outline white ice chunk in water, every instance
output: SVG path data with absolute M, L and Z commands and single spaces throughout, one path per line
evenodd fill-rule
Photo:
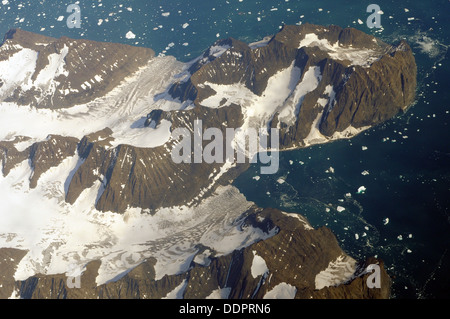
M 129 39 L 135 39 L 136 37 L 136 36 L 132 31 L 128 31 L 126 35 L 126 38 Z
M 358 189 L 357 193 L 360 194 L 364 194 L 366 191 L 366 187 L 362 186 Z

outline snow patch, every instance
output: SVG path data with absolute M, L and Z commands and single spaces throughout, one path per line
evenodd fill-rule
M 262 276 L 267 273 L 269 272 L 269 270 L 265 261 L 261 256 L 258 256 L 256 251 L 253 251 L 253 263 L 252 261 L 251 271 L 252 277 L 256 279 L 257 277 Z
M 9 57 L 9 59 L 4 61 L 0 61 L 0 70 L 2 70 L 0 74 L 0 78 L 4 84 L 0 88 L 0 101 L 1 101 L 10 94 L 19 85 L 23 83 L 28 83 L 28 86 L 31 87 L 31 77 L 35 71 L 38 56 L 37 52 L 30 49 L 22 48 L 19 52 L 15 53 Z
M 43 69 L 39 73 L 36 79 L 33 84 L 34 85 L 41 88 L 44 92 L 46 91 L 50 91 L 50 94 L 54 93 L 56 89 L 57 82 L 54 80 L 61 75 L 68 76 L 69 72 L 64 69 L 65 65 L 65 58 L 70 50 L 65 44 L 64 47 L 58 55 L 58 53 L 50 54 L 48 57 L 48 65 Z
M 282 282 L 276 286 L 271 290 L 267 292 L 263 298 L 264 299 L 294 299 L 297 292 L 297 288 L 296 287 L 291 285 L 284 282 Z
M 231 292 L 231 288 L 219 288 L 213 291 L 212 291 L 210 295 L 205 298 L 207 299 L 228 299 Z
M 313 33 L 310 33 L 305 35 L 304 39 L 300 41 L 299 48 L 317 46 L 322 50 L 326 51 L 331 58 L 342 61 L 346 60 L 350 60 L 350 65 L 359 65 L 364 67 L 368 67 L 374 62 L 378 60 L 382 55 L 381 53 L 374 50 L 368 49 L 362 49 L 350 47 L 344 47 L 339 44 L 339 42 L 332 44 L 326 39 L 319 39 L 317 35 Z
M 299 214 L 295 213 L 290 213 L 282 212 L 283 214 L 292 218 L 294 218 L 298 220 L 303 224 L 305 229 L 308 230 L 314 230 L 314 229 L 309 223 L 306 218 Z
M 164 297 L 161 299 L 183 299 L 184 293 L 188 283 L 189 282 L 185 279 L 182 283 Z
M 356 270 L 356 261 L 352 258 L 348 256 L 340 255 L 335 261 L 331 261 L 326 269 L 317 274 L 315 278 L 315 288 L 319 290 L 325 287 L 337 286 L 341 284 L 346 282 L 352 278 Z

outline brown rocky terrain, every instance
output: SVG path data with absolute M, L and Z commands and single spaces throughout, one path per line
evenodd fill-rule
M 159 127 L 163 120 L 171 123 L 171 131 L 186 127 L 192 134 L 194 120 L 203 120 L 203 130 L 214 127 L 222 130 L 241 127 L 245 121 L 244 105 L 229 103 L 225 97 L 215 108 L 204 106 L 203 102 L 218 93 L 206 83 L 224 85 L 243 84 L 253 95 L 262 96 L 273 76 L 292 65 L 300 70 L 300 76 L 294 84 L 298 87 L 312 66 L 321 71 L 318 85 L 297 103 L 295 116 L 289 124 L 279 110 L 266 119 L 269 126 L 280 129 L 281 150 L 311 145 L 306 139 L 315 127 L 325 140 L 344 133 L 349 127 L 361 129 L 381 123 L 406 109 L 415 99 L 416 67 L 411 49 L 406 42 L 390 45 L 354 29 L 343 29 L 337 26 L 323 27 L 306 24 L 301 26 L 286 26 L 265 45 L 254 47 L 235 39 L 219 40 L 187 69 L 188 77 L 181 81 L 174 81 L 167 89 L 169 96 L 182 102 L 192 101 L 193 107 L 175 110 L 154 109 L 149 99 L 149 113 L 144 120 L 146 129 L 151 130 Z M 334 271 L 339 283 L 317 289 L 317 276 L 341 258 L 348 263 L 351 258 L 342 251 L 335 237 L 328 228 L 312 229 L 302 216 L 293 217 L 276 210 L 253 207 L 246 215 L 245 225 L 266 232 L 277 229 L 276 235 L 223 256 L 211 255 L 205 264 L 193 261 L 188 271 L 156 280 L 155 273 L 156 258 L 148 258 L 116 280 L 100 285 L 95 282 L 102 260 L 94 260 L 87 264 L 81 279 L 81 289 L 67 288 L 67 274 L 51 275 L 38 274 L 24 281 L 14 282 L 15 268 L 27 252 L 0 248 L 0 298 L 6 298 L 13 294 L 25 298 L 163 298 L 178 287 L 183 298 L 203 298 L 221 293 L 230 298 L 262 298 L 282 284 L 295 287 L 295 298 L 389 298 L 390 281 L 382 261 L 372 259 L 356 262 L 351 276 L 340 268 Z M 124 144 L 114 146 L 113 126 L 78 138 L 50 134 L 46 140 L 32 143 L 22 150 L 16 146 L 31 139 L 25 136 L 14 136 L 7 141 L 0 141 L 0 158 L 3 176 L 7 176 L 18 164 L 28 161 L 32 173 L 27 181 L 32 189 L 39 185 L 39 178 L 50 169 L 58 166 L 66 159 L 78 156 L 79 163 L 72 172 L 67 172 L 65 199 L 68 204 L 75 204 L 83 191 L 101 182 L 94 208 L 102 212 L 124 213 L 130 208 L 140 208 L 142 213 L 156 213 L 158 209 L 182 205 L 194 207 L 213 194 L 217 186 L 230 184 L 248 165 L 237 165 L 223 174 L 221 164 L 175 164 L 170 158 L 172 149 L 176 142 L 173 138 L 161 146 L 147 148 Z M 0 61 L 5 61 L 23 48 L 39 53 L 34 71 L 28 82 L 33 84 L 55 57 L 63 57 L 59 65 L 64 72 L 51 79 L 49 86 L 13 87 L 3 92 L 0 102 L 16 102 L 19 106 L 30 105 L 39 108 L 61 109 L 89 102 L 108 93 L 152 59 L 156 59 L 153 50 L 122 45 L 64 38 L 56 39 L 36 35 L 20 30 L 10 30 L 0 48 Z M 369 289 L 366 284 L 367 276 L 361 270 L 376 262 L 382 267 L 382 289 Z M 268 271 L 253 278 L 252 269 L 257 255 L 265 261 Z M 371 51 L 362 64 L 360 53 Z M 199 247 L 199 255 L 209 247 Z M 332 86 L 334 93 L 324 94 Z M 311 42 L 311 33 L 318 38 Z M 293 90 L 287 101 L 295 95 Z M 308 45 L 300 46 L 307 39 Z
M 14 276 L 15 272 L 20 261 L 27 253 L 27 251 L 17 249 L 7 248 L 0 248 L 0 299 L 6 299 L 12 296 L 14 291 L 15 283 Z
M 56 39 L 39 35 L 19 29 L 12 29 L 5 36 L 0 51 L 0 61 L 7 59 L 24 48 L 32 50 L 38 54 L 34 71 L 30 79 L 32 83 L 30 88 L 24 88 L 20 86 L 10 88 L 0 96 L 0 101 L 15 102 L 21 105 L 30 105 L 40 108 L 67 108 L 78 104 L 82 104 L 104 95 L 119 85 L 122 80 L 136 71 L 154 57 L 154 50 L 119 44 L 98 42 L 86 40 L 76 40 L 65 37 Z M 36 83 L 37 78 L 42 74 L 50 72 L 45 70 L 51 63 L 51 55 L 59 56 L 63 59 L 57 64 L 58 70 L 63 69 L 63 74 L 53 71 L 48 74 L 51 78 L 48 83 Z
M 269 79 L 281 70 L 287 68 L 293 61 L 302 71 L 299 84 L 310 66 L 319 66 L 322 77 L 318 87 L 305 95 L 294 125 L 283 123 L 276 113 L 272 120 L 272 127 L 281 127 L 281 145 L 285 148 L 300 147 L 306 145 L 303 141 L 311 130 L 311 124 L 318 115 L 322 114 L 318 125 L 320 133 L 329 138 L 335 134 L 343 132 L 350 126 L 357 129 L 376 125 L 393 117 L 413 103 L 415 96 L 417 70 L 412 50 L 404 40 L 394 45 L 389 45 L 374 37 L 352 28 L 343 29 L 337 26 L 324 27 L 310 24 L 304 24 L 300 26 L 284 26 L 282 30 L 271 39 L 267 45 L 255 48 L 235 39 L 219 40 L 190 69 L 191 75 L 189 79 L 174 84 L 169 91 L 173 97 L 183 100 L 193 100 L 196 106 L 216 92 L 204 83 L 227 85 L 240 82 L 257 95 L 263 94 Z M 373 53 L 368 57 L 366 65 L 355 65 L 347 58 L 359 50 L 369 50 Z M 327 85 L 332 85 L 336 94 L 334 102 L 322 107 L 317 104 Z M 299 46 L 308 34 L 317 34 L 318 42 L 299 47 Z M 225 52 L 216 58 L 213 48 L 227 48 Z M 322 40 L 335 45 L 333 53 L 328 47 L 320 46 Z
M 215 188 L 208 189 L 211 184 L 211 179 L 219 174 L 221 164 L 210 164 L 204 163 L 194 164 L 186 163 L 176 164 L 171 159 L 171 152 L 174 142 L 155 148 L 138 148 L 128 145 L 122 145 L 113 149 L 108 147 L 108 139 L 102 139 L 108 137 L 111 133 L 111 129 L 106 129 L 101 132 L 95 133 L 82 139 L 78 146 L 78 152 L 83 162 L 71 180 L 66 199 L 70 203 L 74 203 L 84 189 L 92 187 L 93 183 L 100 178 L 105 187 L 97 203 L 96 208 L 102 211 L 112 211 L 122 213 L 129 207 L 139 207 L 143 209 L 153 211 L 161 207 L 168 207 L 186 204 L 194 205 L 209 195 Z M 203 127 L 203 131 L 210 127 L 238 127 L 240 122 L 240 114 L 238 105 L 219 109 L 200 107 L 185 111 L 164 113 L 156 120 L 158 125 L 162 119 L 171 120 L 173 129 L 182 127 L 198 118 L 209 118 L 208 124 Z M 229 182 L 235 173 L 231 172 L 223 176 L 222 180 Z M 193 126 L 189 125 L 188 129 L 193 133 Z M 100 142 L 98 137 L 103 137 Z M 239 166 L 238 170 L 244 169 Z
M 13 141 L 7 142 L 0 142 L 0 152 L 2 167 L 2 172 L 4 176 L 7 176 L 12 168 L 25 160 L 28 160 L 32 171 L 29 182 L 30 184 L 30 188 L 35 188 L 41 175 L 53 167 L 57 167 L 65 159 L 75 155 L 78 139 L 70 137 L 55 136 L 49 135 L 46 141 L 33 143 L 33 144 L 22 151 L 18 151 L 14 145 L 21 141 L 26 141 L 28 138 L 16 137 Z
M 163 118 L 172 122 L 171 130 L 185 126 L 192 132 L 194 119 L 202 119 L 205 131 L 208 127 L 237 128 L 243 124 L 242 106 L 234 104 L 213 109 L 201 105 L 203 100 L 215 93 L 212 89 L 202 84 L 206 82 L 225 84 L 241 82 L 255 94 L 262 94 L 269 79 L 281 69 L 288 67 L 293 61 L 302 71 L 302 78 L 309 67 L 318 66 L 321 71 L 321 80 L 316 89 L 306 94 L 294 124 L 288 125 L 280 121 L 276 112 L 270 122 L 272 127 L 280 127 L 280 149 L 303 146 L 317 116 L 321 114 L 320 122 L 316 124 L 323 135 L 329 137 L 350 127 L 359 128 L 372 126 L 391 118 L 411 104 L 414 98 L 416 69 L 411 49 L 404 41 L 396 46 L 390 46 L 373 37 L 355 29 L 343 29 L 336 26 L 324 27 L 306 24 L 301 26 L 286 26 L 264 46 L 253 49 L 247 44 L 233 39 L 221 40 L 205 52 L 204 56 L 191 66 L 189 70 L 192 74 L 186 82 L 173 84 L 169 91 L 176 98 L 193 100 L 196 108 L 170 112 L 155 110 L 148 115 L 147 126 L 153 120 L 156 127 Z M 78 153 L 83 161 L 70 183 L 66 198 L 69 203 L 74 203 L 84 189 L 91 187 L 99 178 L 105 187 L 96 205 L 98 210 L 122 212 L 131 207 L 154 210 L 160 207 L 169 207 L 204 198 L 196 196 L 210 185 L 210 176 L 221 168 L 219 164 L 175 164 L 169 159 L 173 141 L 157 148 L 143 149 L 128 145 L 122 145 L 111 149 L 104 140 L 99 142 L 92 136 L 86 136 L 77 146 Z M 88 56 L 84 50 L 89 50 L 91 57 L 106 51 L 113 55 L 102 58 L 104 66 L 117 64 L 119 59 L 126 67 L 111 68 L 111 72 L 120 72 L 105 78 L 118 80 L 131 73 L 153 56 L 152 52 L 126 46 L 89 42 L 74 42 L 65 38 L 57 40 L 44 38 L 43 42 L 59 48 L 65 44 L 76 43 L 77 50 L 69 50 L 69 55 L 65 59 L 68 66 L 74 57 Z M 42 172 L 61 163 L 62 159 L 74 154 L 75 140 L 67 138 L 66 145 L 52 144 L 59 150 L 64 149 L 58 157 L 54 149 L 48 149 L 53 158 L 41 163 L 33 159 L 41 147 L 45 151 L 51 143 L 40 143 L 30 150 L 18 152 L 3 142 L 3 172 L 6 176 L 10 169 L 28 157 L 35 172 L 30 182 L 33 187 Z M 349 61 L 332 59 L 324 49 L 317 46 L 297 48 L 306 35 L 312 33 L 330 42 L 339 41 L 340 45 L 373 50 L 381 56 L 369 66 L 349 66 Z M 3 41 L 10 47 L 17 42 L 35 49 L 31 39 L 33 34 L 18 30 L 11 30 Z M 329 84 L 336 89 L 335 102 L 330 101 L 324 108 L 319 105 L 318 101 Z M 86 68 L 76 70 L 77 78 L 83 79 L 93 76 L 93 67 L 87 62 L 83 62 Z M 101 87 L 92 86 L 96 96 L 102 95 L 118 84 L 102 82 Z M 229 48 L 217 58 L 211 55 L 213 47 Z M 80 97 L 76 93 L 72 99 L 80 103 L 95 96 Z M 39 55 L 40 62 L 47 59 L 49 46 L 45 46 L 46 53 Z M 61 96 L 67 105 L 71 104 L 71 96 Z M 107 138 L 112 132 L 106 128 L 104 132 Z M 53 107 L 65 107 L 55 102 Z
M 382 262 L 373 258 L 368 260 L 355 269 L 355 274 L 338 285 L 315 289 L 315 281 L 317 274 L 326 269 L 330 262 L 341 256 L 345 255 L 331 231 L 324 227 L 313 229 L 303 217 L 294 215 L 288 216 L 278 210 L 253 208 L 245 223 L 268 232 L 274 228 L 278 230 L 276 235 L 266 240 L 258 242 L 244 249 L 236 251 L 229 255 L 217 257 L 212 256 L 207 264 L 199 264 L 193 261 L 188 272 L 177 275 L 165 276 L 161 279 L 155 281 L 154 258 L 149 258 L 116 281 L 97 286 L 95 282 L 100 261 L 93 261 L 86 266 L 80 280 L 81 288 L 68 288 L 68 275 L 36 275 L 24 281 L 13 283 L 12 274 L 5 274 L 3 283 L 7 289 L 6 293 L 12 293 L 14 288 L 20 298 L 52 299 L 157 299 L 164 298 L 178 287 L 180 296 L 186 299 L 205 299 L 218 289 L 226 289 L 228 299 L 260 299 L 282 282 L 296 287 L 295 299 L 315 299 L 382 299 L 389 298 L 390 288 L 390 279 L 385 270 Z M 361 269 L 365 269 L 367 265 L 376 263 L 381 265 L 381 288 L 368 289 L 366 282 L 368 275 L 361 274 Z M 267 266 L 267 273 L 253 277 L 252 271 L 255 255 L 262 257 Z M 3 254 L 11 254 L 15 251 L 3 250 Z

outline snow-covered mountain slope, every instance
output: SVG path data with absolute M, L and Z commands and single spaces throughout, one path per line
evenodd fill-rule
M 18 29 L 13 29 L 7 33 L 0 48 L 0 101 L 15 102 L 20 105 L 30 105 L 40 108 L 65 108 L 91 101 L 97 97 L 103 96 L 117 86 L 123 79 L 136 71 L 154 57 L 154 52 L 150 49 L 141 48 L 124 45 L 108 43 L 100 43 L 84 40 L 76 40 L 65 38 L 55 39 L 41 36 L 37 37 L 32 33 Z
M 319 298 L 357 299 L 364 298 L 387 298 L 389 294 L 390 280 L 381 261 L 371 258 L 364 262 L 357 263 L 340 249 L 336 239 L 328 228 L 313 229 L 303 218 L 295 214 L 288 214 L 276 210 L 251 208 L 239 220 L 239 227 L 227 232 L 226 236 L 221 232 L 208 232 L 203 241 L 215 243 L 223 250 L 239 247 L 244 237 L 250 234 L 260 233 L 263 239 L 236 250 L 229 254 L 223 253 L 215 254 L 211 247 L 200 244 L 195 247 L 194 252 L 183 266 L 184 270 L 175 274 L 160 277 L 159 256 L 146 258 L 141 263 L 106 283 L 98 285 L 98 274 L 103 271 L 102 266 L 105 262 L 95 261 L 90 262 L 83 267 L 79 281 L 81 288 L 77 289 L 69 288 L 68 283 L 70 273 L 50 275 L 38 274 L 27 279 L 8 285 L 8 296 L 24 298 L 88 298 L 92 299 L 105 298 L 122 298 L 209 299 L 247 299 L 300 298 L 304 299 Z M 382 289 L 365 289 L 369 275 L 364 270 L 371 264 L 380 264 Z M 0 249 L 0 264 L 17 265 L 23 257 L 23 251 Z M 177 250 L 169 249 L 166 255 L 172 258 L 188 251 L 179 246 Z M 133 256 L 126 255 L 115 264 L 128 263 L 133 260 Z M 179 266 L 180 259 L 173 265 L 167 265 L 169 273 Z M 232 194 L 235 190 L 229 189 L 225 193 Z M 1 256 L 7 257 L 2 264 Z
M 276 211 L 255 221 L 257 208 L 229 184 L 248 165 L 233 163 L 176 163 L 171 160 L 171 151 L 178 141 L 170 135 L 177 128 L 185 128 L 193 134 L 195 119 L 203 120 L 203 129 L 218 128 L 224 132 L 228 128 L 277 128 L 281 130 L 280 143 L 282 149 L 305 146 L 351 136 L 394 115 L 409 105 L 415 84 L 415 64 L 407 43 L 391 46 L 354 30 L 306 25 L 301 27 L 287 27 L 270 39 L 251 45 L 232 39 L 218 41 L 199 58 L 189 63 L 181 63 L 170 57 L 154 57 L 151 50 L 98 42 L 49 38 L 18 30 L 9 31 L 0 49 L 0 203 L 0 247 L 20 250 L 15 262 L 8 263 L 8 267 L 15 267 L 13 282 L 23 282 L 25 288 L 36 275 L 48 289 L 47 280 L 68 272 L 71 267 L 92 266 L 95 288 L 85 294 L 99 297 L 98 289 L 130 279 L 134 270 L 149 267 L 154 286 L 165 282 L 165 295 L 183 287 L 181 277 L 193 271 L 218 273 L 219 263 L 234 260 L 233 254 L 245 254 L 245 265 L 234 270 L 232 287 L 219 276 L 213 286 L 184 294 L 199 297 L 225 295 L 263 298 L 269 290 L 274 295 L 314 296 L 314 292 L 300 289 L 338 285 L 350 279 L 355 280 L 356 264 L 341 251 L 334 238 L 322 230 L 312 233 L 325 243 L 322 248 L 311 245 L 308 231 L 314 231 L 301 217 L 296 220 L 305 232 L 291 245 L 286 245 L 284 231 L 292 226 L 289 222 L 292 217 Z M 309 280 L 301 285 L 297 278 L 271 277 L 285 263 L 278 252 L 274 261 L 265 260 L 269 271 L 254 278 L 252 289 L 238 286 L 250 259 L 249 251 L 261 256 L 285 244 L 283 255 L 290 255 L 292 264 L 304 264 Z M 316 255 L 322 262 L 305 264 L 308 255 Z M 33 297 L 33 289 L 20 290 L 16 293 L 21 296 Z M 202 282 L 189 279 L 191 287 Z

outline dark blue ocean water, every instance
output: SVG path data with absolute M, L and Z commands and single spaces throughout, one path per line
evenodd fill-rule
M 117 42 L 153 48 L 159 54 L 172 55 L 183 61 L 191 60 L 219 38 L 233 37 L 250 43 L 275 33 L 283 24 L 310 23 L 329 25 L 351 26 L 375 35 L 388 42 L 406 39 L 413 48 L 417 60 L 419 85 L 416 102 L 406 114 L 401 115 L 350 140 L 339 141 L 306 149 L 282 153 L 280 170 L 277 175 L 263 176 L 257 181 L 252 177 L 259 176 L 259 167 L 253 166 L 234 183 L 249 199 L 262 207 L 273 207 L 305 215 L 315 227 L 326 225 L 332 229 L 346 252 L 359 259 L 375 255 L 384 260 L 394 281 L 393 298 L 450 298 L 450 270 L 450 142 L 449 138 L 450 89 L 449 24 L 450 0 L 414 1 L 373 0 L 369 1 L 331 0 L 317 0 L 203 1 L 195 0 L 77 1 L 81 10 L 81 28 L 69 29 L 65 23 L 69 15 L 65 10 L 71 1 L 30 0 L 26 1 L 0 0 L 0 34 L 11 28 L 19 28 L 55 37 L 65 36 L 102 41 Z M 377 3 L 383 12 L 381 18 L 383 29 L 369 29 L 365 23 L 368 16 L 366 9 L 370 3 Z M 129 30 L 136 36 L 132 39 L 125 38 Z M 367 190 L 358 194 L 361 185 Z M 282 185 L 278 181 L 280 177 L 286 181 Z M 338 205 L 346 209 L 339 213 Z

